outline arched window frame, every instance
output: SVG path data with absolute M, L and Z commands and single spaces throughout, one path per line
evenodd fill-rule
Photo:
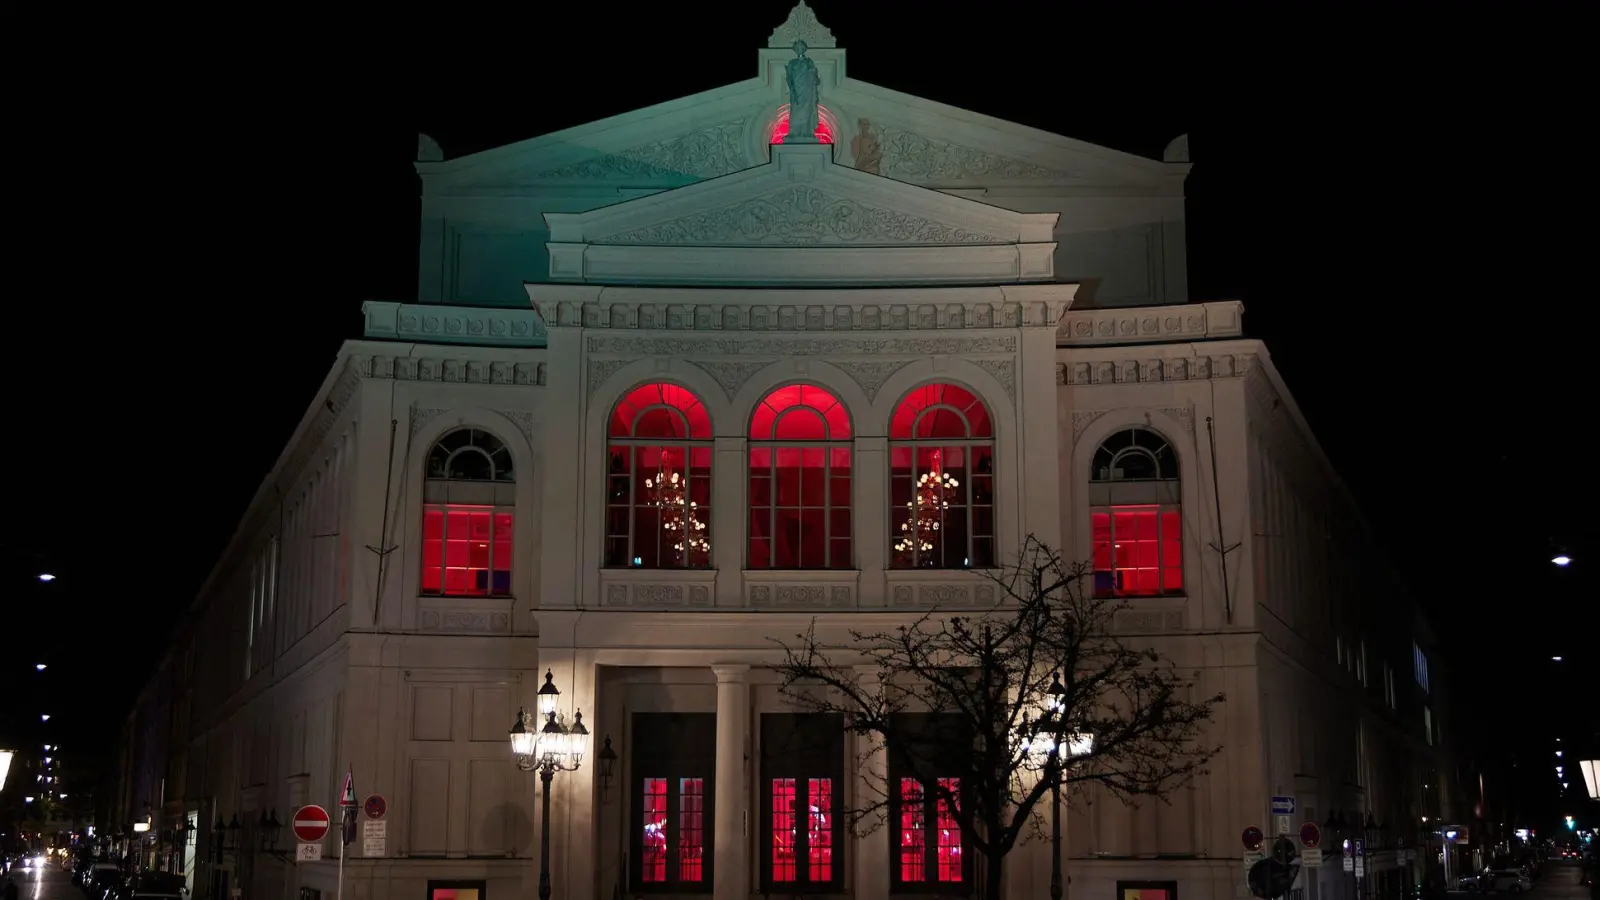
M 891 412 L 889 435 L 890 482 L 889 555 L 891 567 L 898 569 L 943 569 L 992 568 L 995 564 L 995 446 L 993 414 L 981 395 L 966 386 L 948 381 L 933 381 L 915 387 L 900 398 Z M 938 424 L 923 429 L 929 415 L 952 414 L 961 433 L 940 437 Z M 946 468 L 943 462 L 958 454 L 963 460 L 958 477 Z M 956 525 L 962 534 L 957 546 L 943 539 Z M 922 404 L 902 427 L 902 411 Z
M 464 426 L 447 431 L 431 444 L 424 470 L 420 593 L 426 596 L 463 597 L 511 596 L 512 590 L 512 566 L 514 558 L 515 469 L 508 445 L 491 431 L 477 426 Z M 475 463 L 486 468 L 465 469 L 465 463 Z M 487 477 L 474 477 L 473 470 Z
M 853 522 L 854 423 L 849 410 L 835 391 L 814 383 L 788 383 L 766 391 L 750 413 L 748 467 L 749 486 L 748 505 L 747 567 L 753 570 L 847 570 L 854 569 Z M 809 440 L 778 436 L 785 419 L 807 409 L 824 423 L 824 438 Z M 812 492 L 804 492 L 802 471 L 814 467 L 807 462 L 820 462 L 822 502 L 812 506 Z M 798 388 L 799 401 L 781 409 L 771 405 L 774 396 Z M 821 530 L 820 559 L 807 553 L 806 541 Z M 792 522 L 796 527 L 796 540 L 779 545 L 778 532 Z M 763 408 L 775 413 L 765 431 L 757 431 Z M 788 486 L 795 488 L 794 505 L 784 503 Z M 781 465 L 792 458 L 794 466 Z M 835 409 L 841 414 L 829 419 Z
M 603 558 L 607 568 L 676 569 L 703 569 L 711 567 L 712 461 L 715 448 L 709 410 L 696 392 L 675 382 L 653 381 L 629 389 L 613 406 L 607 420 L 606 506 Z M 675 435 L 640 434 L 640 423 L 660 410 L 677 431 Z M 657 395 L 653 401 L 645 402 L 652 391 Z M 681 484 L 670 477 L 678 474 Z
M 1093 592 L 1100 597 L 1143 597 L 1183 595 L 1184 591 L 1184 524 L 1182 514 L 1180 464 L 1171 440 L 1154 428 L 1135 425 L 1113 431 L 1097 447 L 1092 458 L 1089 479 L 1091 556 L 1094 573 Z

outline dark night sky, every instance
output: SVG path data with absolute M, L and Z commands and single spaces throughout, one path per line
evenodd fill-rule
M 1265 340 L 1314 428 L 1417 593 L 1435 614 L 1461 678 L 1484 693 L 1473 712 L 1496 718 L 1512 702 L 1537 738 L 1547 707 L 1573 726 L 1574 708 L 1547 660 L 1561 652 L 1569 672 L 1593 670 L 1600 560 L 1591 511 L 1593 377 L 1588 352 L 1592 189 L 1575 42 L 1575 22 L 1439 19 L 1190 19 L 1157 5 L 1119 5 L 1115 16 L 1012 0 L 991 0 L 955 18 L 926 5 L 813 3 L 846 48 L 853 77 L 1118 149 L 1155 156 L 1172 137 L 1188 131 L 1196 164 L 1188 185 L 1192 298 L 1243 298 L 1248 332 Z M 789 0 L 632 10 L 624 32 L 588 39 L 617 15 L 586 6 L 524 20 L 460 12 L 459 22 L 415 32 L 331 35 L 322 23 L 256 22 L 230 34 L 177 38 L 176 23 L 107 22 L 92 36 L 40 26 L 35 39 L 79 79 L 40 78 L 16 99 L 10 157 L 16 253 L 11 297 L 14 395 L 9 455 L 24 492 L 6 548 L 8 624 L 0 739 L 24 735 L 49 710 L 56 740 L 109 746 L 130 698 L 312 396 L 341 339 L 358 336 L 360 300 L 414 297 L 418 184 L 410 166 L 419 129 L 457 156 L 744 79 Z M 1580 561 L 1566 572 L 1547 563 L 1558 543 Z M 43 566 L 62 576 L 48 587 L 29 580 Z

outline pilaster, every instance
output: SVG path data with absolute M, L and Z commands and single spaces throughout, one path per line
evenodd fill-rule
M 858 437 L 855 442 L 855 455 L 853 501 L 853 546 L 860 577 L 857 595 L 859 606 L 887 606 L 885 571 L 888 565 L 887 554 L 888 535 L 887 500 L 890 494 L 887 482 L 889 466 L 886 437 Z
M 580 436 L 586 433 L 581 330 L 567 330 L 551 334 L 547 351 L 549 386 L 544 403 L 543 458 L 549 462 L 540 473 L 544 521 L 538 607 L 570 608 L 598 598 L 598 570 L 600 530 L 589 521 L 581 495 L 588 465 L 605 462 L 602 454 L 575 452 L 583 447 Z M 593 585 L 579 583 L 580 570 Z
M 714 443 L 712 475 L 713 504 L 711 513 L 712 553 L 713 566 L 718 570 L 713 603 L 720 607 L 740 607 L 745 606 L 741 576 L 744 549 L 739 538 L 745 533 L 741 514 L 746 508 L 746 439 L 742 437 L 717 437 Z
M 748 900 L 751 889 L 749 854 L 750 839 L 747 830 L 749 784 L 746 777 L 746 749 L 749 745 L 750 699 L 748 680 L 750 667 L 746 665 L 712 665 L 717 682 L 715 789 L 714 800 L 714 850 L 713 893 L 715 900 Z
M 1019 478 L 1014 480 L 1023 496 L 1012 498 L 1011 506 L 1019 514 L 1021 531 L 1013 547 L 997 547 L 997 555 L 1003 560 L 1020 550 L 1022 542 L 1030 535 L 1052 548 L 1061 548 L 1059 469 L 1060 448 L 1058 402 L 1056 390 L 1056 334 L 1052 328 L 1025 328 L 1020 330 L 1020 376 L 1018 380 L 1018 452 Z

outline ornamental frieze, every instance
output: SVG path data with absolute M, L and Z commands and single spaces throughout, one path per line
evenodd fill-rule
M 834 245 L 869 244 L 873 246 L 979 244 L 1006 244 L 1014 241 L 899 211 L 872 206 L 848 197 L 835 196 L 808 185 L 796 185 L 720 209 L 699 212 L 667 222 L 597 238 L 591 243 L 666 246 Z
M 1256 356 L 1252 352 L 1181 358 L 1157 358 L 1115 359 L 1062 363 L 1057 363 L 1056 378 L 1058 385 L 1081 386 L 1203 380 L 1246 376 L 1255 366 Z
M 404 381 L 541 386 L 546 384 L 546 364 L 542 362 L 516 362 L 508 360 L 465 359 L 446 356 L 412 357 L 395 357 L 374 355 L 352 357 L 351 363 L 363 377 Z M 449 353 L 448 348 L 438 347 L 440 353 Z
M 588 353 L 638 357 L 647 356 L 689 357 L 698 356 L 767 355 L 780 357 L 851 355 L 909 356 L 914 357 L 967 354 L 1006 354 L 1018 352 L 1018 338 L 1010 333 L 977 336 L 936 336 L 877 339 L 856 338 L 760 337 L 730 338 L 695 337 L 591 336 L 587 341 Z
M 839 303 L 807 305 L 744 303 L 697 304 L 540 301 L 539 313 L 550 327 L 581 327 L 594 330 L 691 331 L 919 331 L 1038 327 L 1056 327 L 1066 306 L 1065 302 L 960 302 L 912 304 Z
M 874 135 L 880 155 L 878 162 L 878 174 L 906 182 L 948 182 L 976 179 L 993 180 L 1051 180 L 1062 181 L 1081 177 L 1068 172 L 1051 169 L 1009 157 L 891 127 L 879 127 Z

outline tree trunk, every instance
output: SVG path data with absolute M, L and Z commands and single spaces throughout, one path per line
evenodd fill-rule
M 984 858 L 983 889 L 983 900 L 1000 900 L 1001 896 L 1004 855 L 996 855 Z

